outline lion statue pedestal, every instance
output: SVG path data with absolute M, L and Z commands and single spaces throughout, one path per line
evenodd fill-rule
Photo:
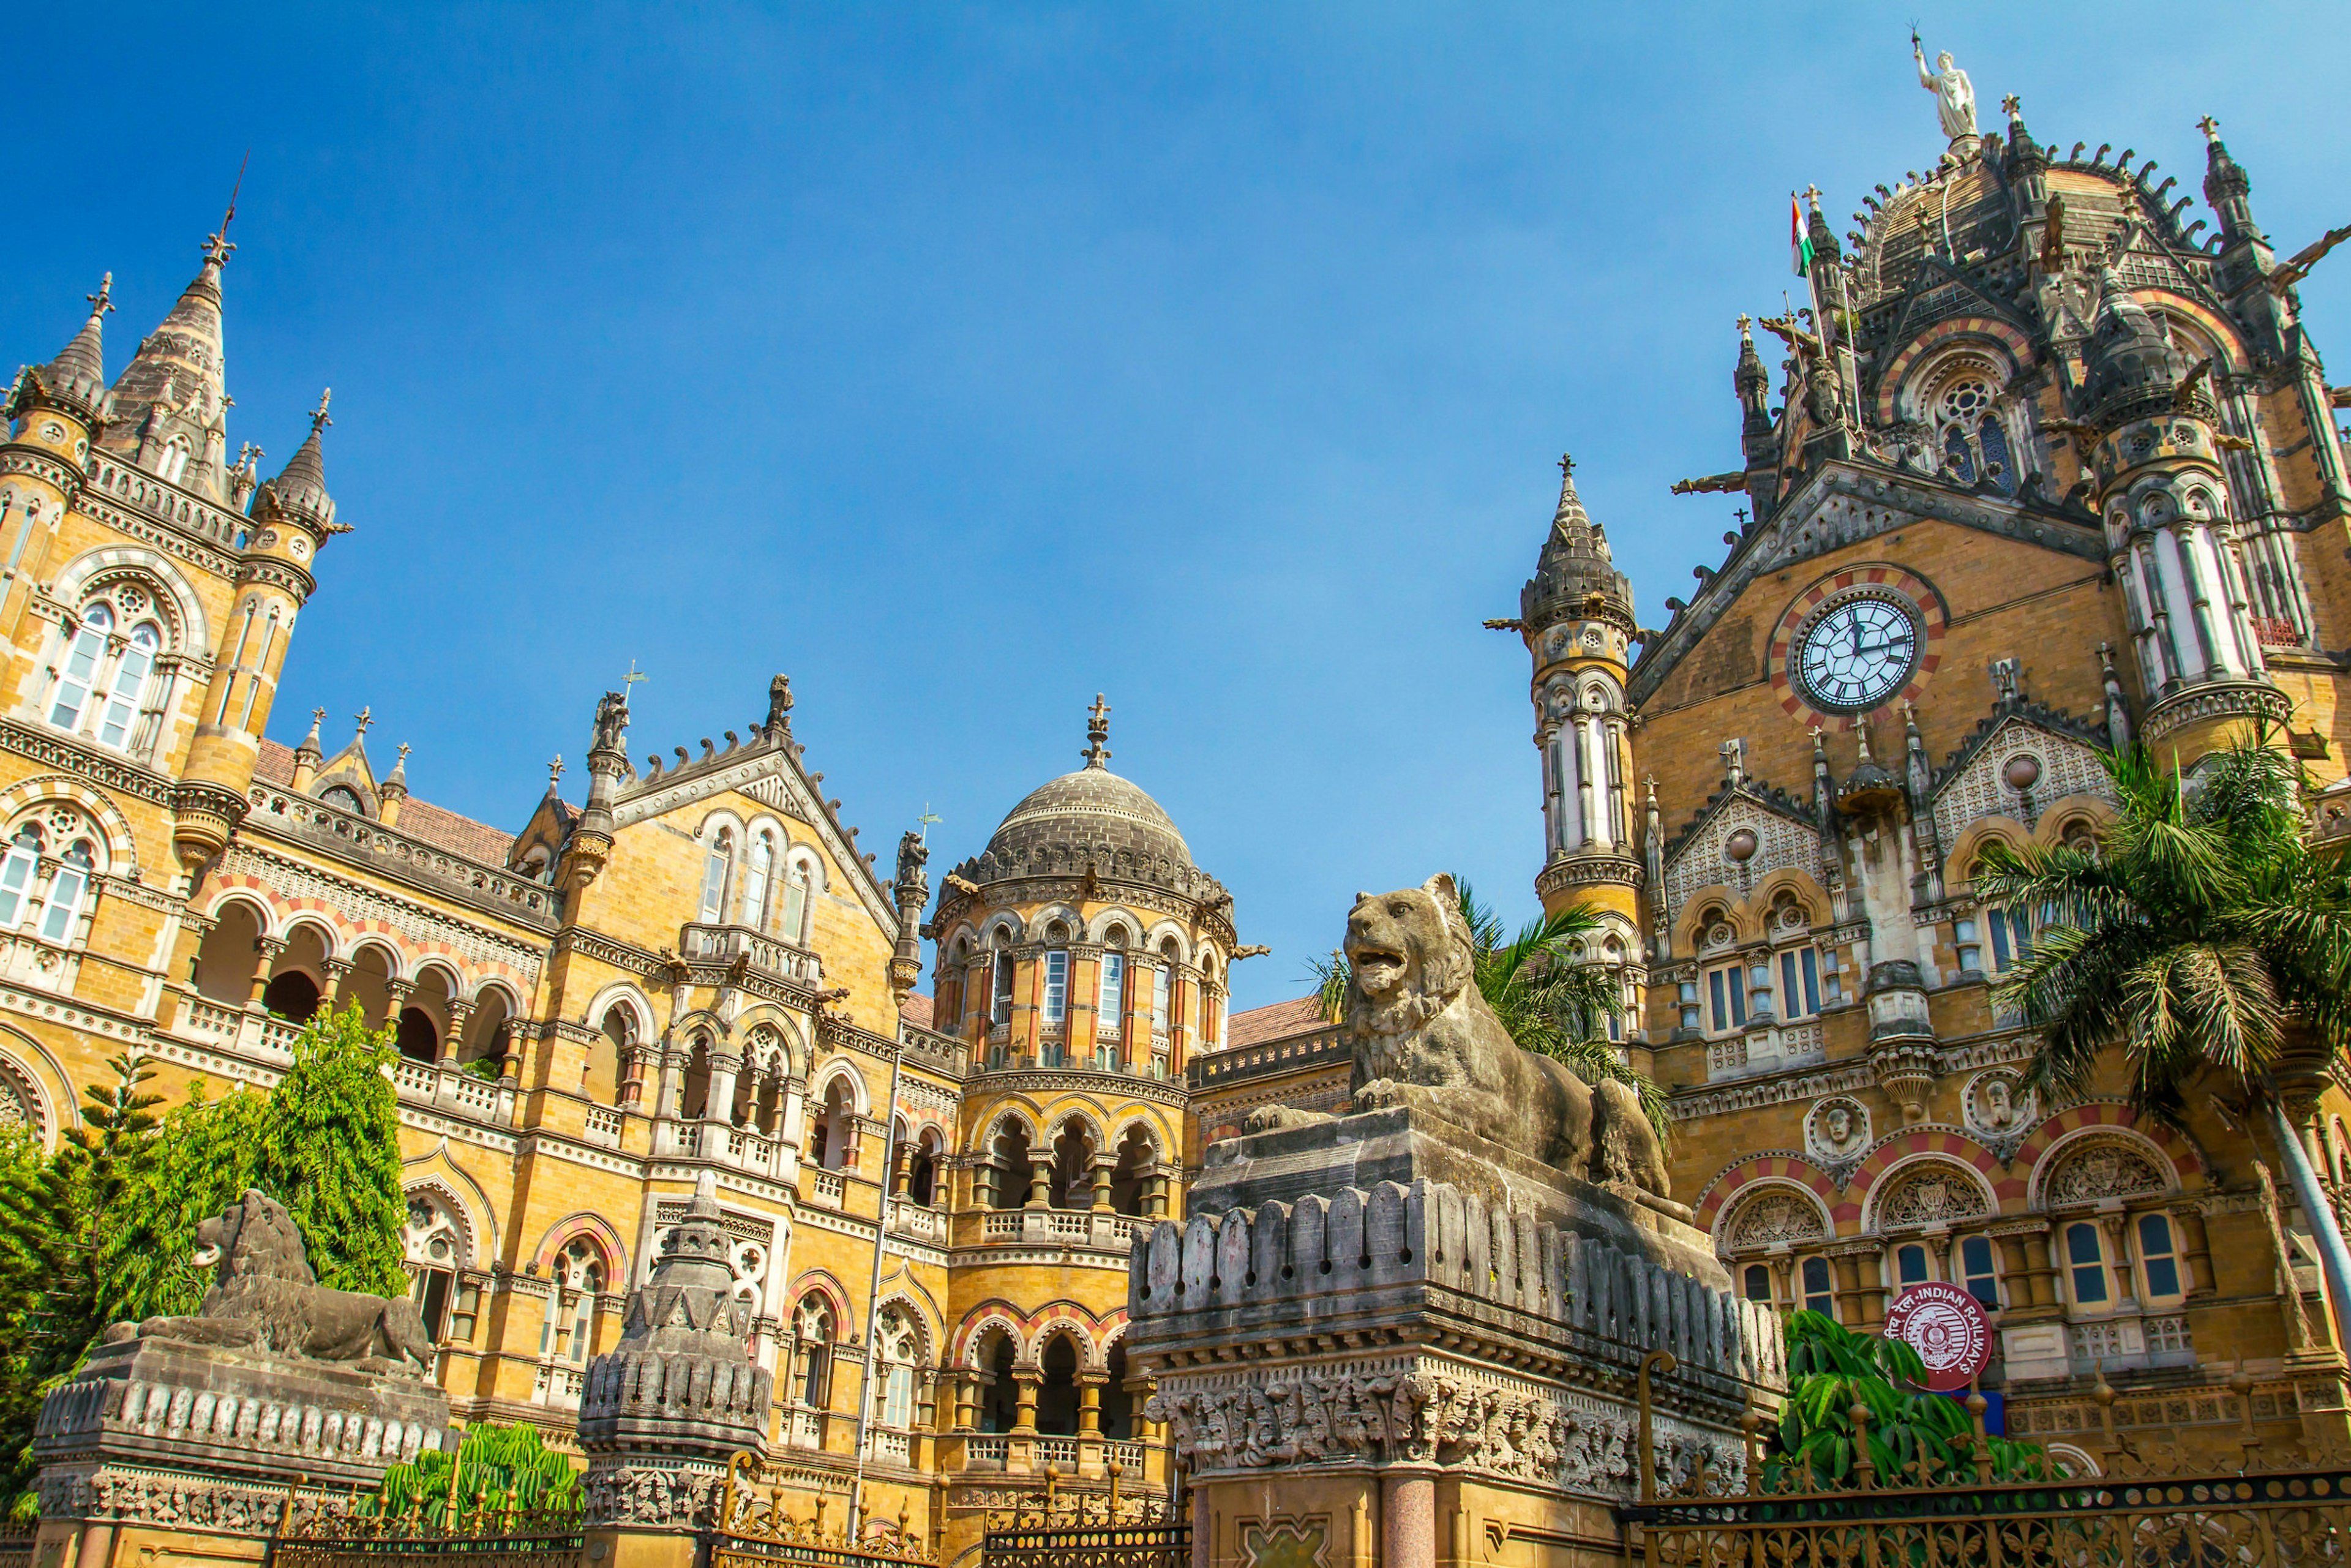
M 36 1561 L 61 1542 L 58 1561 L 90 1568 L 150 1561 L 258 1559 L 290 1506 L 299 1517 L 345 1505 L 354 1490 L 372 1490 L 391 1464 L 455 1443 L 446 1396 L 430 1379 L 433 1348 L 413 1303 L 319 1287 L 287 1210 L 259 1191 L 248 1191 L 239 1204 L 199 1227 L 197 1261 L 215 1267 L 215 1281 L 196 1315 L 114 1325 L 78 1375 L 46 1396 L 35 1437 L 42 1523 Z
M 1357 901 L 1348 926 L 1356 1113 L 1268 1115 L 1260 1130 L 1210 1145 L 1184 1218 L 1137 1236 L 1130 1260 L 1128 1368 L 1157 1384 L 1146 1409 L 1191 1475 L 1195 1535 L 1218 1561 L 1280 1550 L 1292 1561 L 1422 1568 L 1475 1558 L 1586 1568 L 1619 1563 L 1623 1547 L 1613 1509 L 1638 1495 L 1646 1451 L 1659 1485 L 1745 1472 L 1741 1416 L 1753 1404 L 1775 1406 L 1786 1377 L 1777 1314 L 1735 1294 L 1707 1239 L 1671 1200 L 1656 1144 L 1632 1094 L 1592 1089 L 1552 1061 L 1520 1051 L 1466 978 L 1467 939 L 1447 880 Z M 1438 1543 L 1442 1520 L 1462 1532 Z

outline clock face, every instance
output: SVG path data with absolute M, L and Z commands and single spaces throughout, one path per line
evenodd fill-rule
M 1834 605 L 1823 612 L 1803 633 L 1795 659 L 1802 685 L 1817 707 L 1849 712 L 1864 712 L 1882 705 L 1906 685 L 1917 664 L 1918 627 L 1907 608 L 1885 598 L 1860 597 Z

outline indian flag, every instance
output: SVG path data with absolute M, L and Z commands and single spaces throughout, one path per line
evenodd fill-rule
M 1797 277 L 1806 277 L 1814 253 L 1799 198 L 1792 193 L 1791 204 L 1791 240 L 1792 270 Z

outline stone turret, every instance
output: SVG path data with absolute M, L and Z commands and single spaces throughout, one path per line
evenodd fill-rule
M 225 232 L 206 238 L 203 266 L 162 321 L 143 340 L 111 391 L 112 413 L 99 439 L 101 445 L 147 472 L 214 501 L 226 502 L 227 493 L 223 458 L 227 405 L 223 335 L 223 272 L 235 246 L 225 240 Z
M 751 1335 L 758 1304 L 736 1296 L 729 1257 L 733 1244 L 722 1222 L 714 1174 L 705 1169 L 682 1218 L 664 1243 L 648 1281 L 631 1292 L 620 1343 L 590 1363 L 580 1413 L 580 1441 L 590 1458 L 587 1485 L 590 1526 L 687 1531 L 712 1523 L 727 1458 L 737 1450 L 762 1451 L 772 1398 L 773 1374 L 756 1364 Z
M 48 365 L 28 368 L 20 379 L 9 412 L 11 418 L 25 418 L 36 410 L 47 409 L 70 416 L 89 432 L 99 428 L 108 402 L 103 371 L 102 323 L 104 315 L 115 308 L 110 302 L 111 273 L 107 273 L 97 294 L 89 297 L 92 313 L 68 344 Z
M 626 692 L 607 692 L 599 701 L 588 758 L 590 782 L 587 802 L 565 847 L 560 881 L 565 887 L 577 891 L 593 882 L 608 862 L 613 846 L 613 807 L 621 783 L 628 767 L 624 742 L 630 717 Z

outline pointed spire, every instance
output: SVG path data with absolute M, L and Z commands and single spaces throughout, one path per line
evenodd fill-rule
M 12 415 L 35 403 L 55 407 L 92 427 L 98 423 L 107 402 L 102 349 L 102 318 L 115 308 L 110 301 L 111 272 L 104 274 L 98 292 L 86 297 L 92 308 L 84 324 L 53 361 L 28 372 L 19 388 L 17 401 L 9 411 Z
M 1108 715 L 1111 710 L 1102 693 L 1098 693 L 1092 707 L 1089 710 L 1088 747 L 1081 755 L 1088 769 L 1105 769 L 1112 754 L 1106 747 L 1109 730 Z
M 408 743 L 402 743 L 396 747 L 397 757 L 394 769 L 381 783 L 380 789 L 387 790 L 394 789 L 406 793 L 405 761 L 413 747 Z
M 310 413 L 310 433 L 277 477 L 261 486 L 254 509 L 257 519 L 272 516 L 304 525 L 321 535 L 348 531 L 334 522 L 335 505 L 328 493 L 324 477 L 321 442 L 322 430 L 333 423 L 327 412 L 331 396 L 331 388 L 323 391 L 318 407 Z
M 561 754 L 557 753 L 549 766 L 549 781 L 547 793 L 549 798 L 559 798 L 559 779 L 566 768 Z
M 162 322 L 144 340 L 112 389 L 113 407 L 101 444 L 159 475 L 172 464 L 179 484 L 225 500 L 225 480 L 218 461 L 198 462 L 212 445 L 207 434 L 225 429 L 225 356 L 222 331 L 222 273 L 233 246 L 217 232 L 205 240 L 204 264 Z M 185 458 L 169 457 L 175 445 L 186 453 Z
M 2225 245 L 2243 239 L 2262 240 L 2266 237 L 2255 224 L 2250 208 L 2250 177 L 2233 159 L 2220 136 L 2220 123 L 2209 114 L 2198 122 L 2208 141 L 2208 171 L 2203 185 L 2206 199 L 2219 221 L 2220 235 Z
M 298 759 L 306 756 L 311 759 L 313 766 L 322 759 L 321 729 L 326 712 L 322 706 L 313 709 L 313 723 L 296 752 Z

